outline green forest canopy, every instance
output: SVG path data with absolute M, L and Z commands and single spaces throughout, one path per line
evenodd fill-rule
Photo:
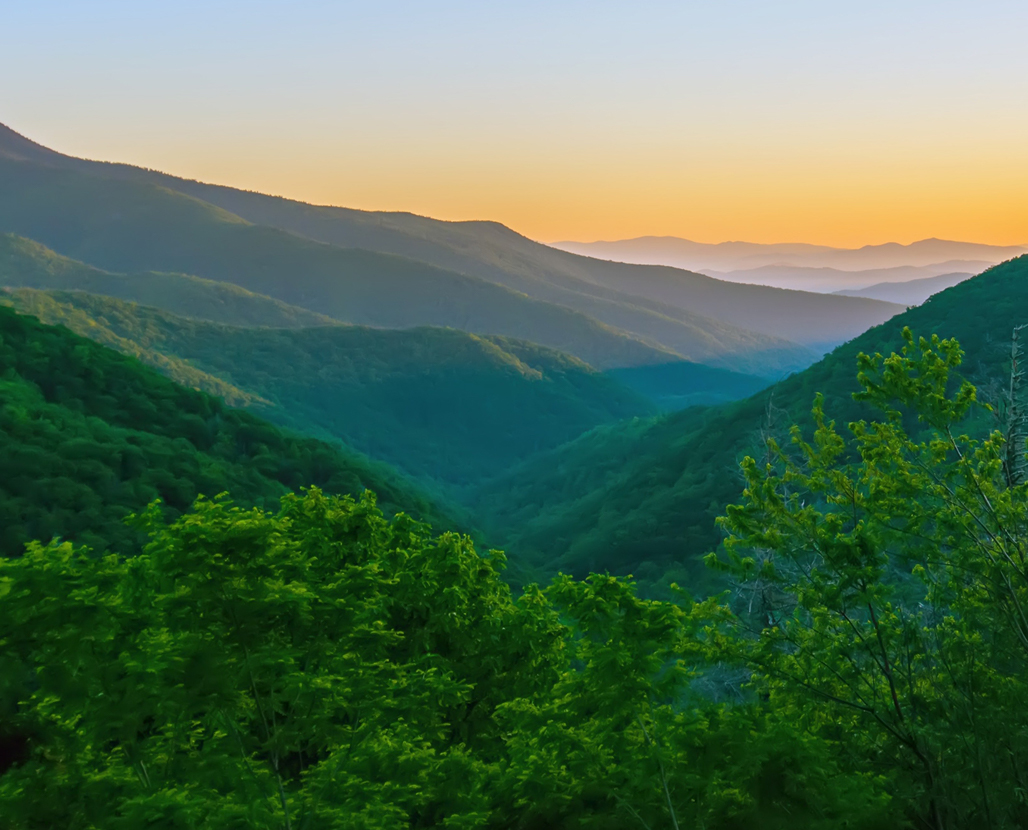
M 928 334 L 936 332 L 959 339 L 969 356 L 960 371 L 977 382 L 986 398 L 995 397 L 998 379 L 1003 381 L 1013 328 L 1028 322 L 1028 255 L 1004 263 L 939 294 L 840 347 L 809 368 L 744 401 L 717 408 L 688 410 L 644 422 L 602 427 L 550 453 L 545 453 L 482 487 L 473 505 L 480 520 L 504 540 L 508 550 L 543 567 L 583 575 L 591 571 L 633 574 L 651 583 L 665 579 L 668 574 L 699 591 L 709 582 L 700 558 L 719 544 L 721 537 L 713 522 L 742 486 L 737 464 L 746 453 L 760 453 L 763 434 L 783 435 L 792 422 L 809 424 L 809 405 L 815 393 L 824 393 L 827 409 L 843 422 L 869 415 L 867 407 L 853 400 L 853 372 L 859 353 L 890 352 L 900 346 L 903 326 Z
M 387 522 L 371 498 L 286 495 L 277 511 L 237 508 L 228 499 L 202 500 L 170 525 L 156 505 L 135 520 L 150 540 L 131 557 L 100 557 L 66 544 L 36 545 L 0 567 L 0 808 L 9 828 L 396 828 L 766 828 L 770 830 L 1019 828 L 1028 821 L 1021 776 L 1028 759 L 1028 627 L 1018 609 L 1028 604 L 1028 489 L 1009 464 L 1004 430 L 980 442 L 962 435 L 981 409 L 974 386 L 952 382 L 962 356 L 955 341 L 916 340 L 905 330 L 902 355 L 861 357 L 860 398 L 879 415 L 839 431 L 814 400 L 815 434 L 796 428 L 791 444 L 768 444 L 767 463 L 745 460 L 746 494 L 721 520 L 729 539 L 726 555 L 710 563 L 735 580 L 731 594 L 701 603 L 641 600 L 630 583 L 607 576 L 564 578 L 514 597 L 500 578 L 503 555 L 480 556 L 465 536 L 432 533 L 402 515 Z
M 204 393 L 184 389 L 134 360 L 70 333 L 0 307 L 0 552 L 7 556 L 18 554 L 30 539 L 49 541 L 54 535 L 102 550 L 128 552 L 139 537 L 121 520 L 159 497 L 172 516 L 188 509 L 196 497 L 229 491 L 244 504 L 272 505 L 287 492 L 314 483 L 332 492 L 360 494 L 366 486 L 375 490 L 390 513 L 400 508 L 422 518 L 453 524 L 453 514 L 393 470 L 353 452 L 285 432 L 251 414 L 231 408 Z
M 344 444 L 426 480 L 461 486 L 492 476 L 530 455 L 563 444 L 594 426 L 656 411 L 648 399 L 576 359 L 530 343 L 436 328 L 389 330 L 339 325 L 300 329 L 242 328 L 183 318 L 143 306 L 78 291 L 46 292 L 17 288 L 0 295 L 0 302 L 139 358 L 180 383 L 217 395 L 234 405 L 246 406 L 281 425 Z

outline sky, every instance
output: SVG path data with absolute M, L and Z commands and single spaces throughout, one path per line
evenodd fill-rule
M 4 3 L 0 40 L 0 122 L 56 150 L 89 158 L 122 161 L 193 178 L 325 204 L 380 210 L 404 210 L 445 219 L 494 219 L 540 241 L 614 239 L 672 234 L 700 241 L 804 242 L 849 246 L 935 237 L 1001 244 L 1028 244 L 1028 3 L 976 0 L 765 2 L 534 2 L 395 2 L 74 0 Z

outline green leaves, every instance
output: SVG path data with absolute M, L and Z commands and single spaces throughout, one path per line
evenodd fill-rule
M 966 435 L 984 421 L 973 385 L 953 380 L 963 352 L 954 340 L 915 338 L 906 328 L 901 354 L 859 356 L 861 392 L 853 396 L 882 410 L 885 420 L 850 424 L 847 438 L 826 420 L 820 396 L 814 403 L 815 438 L 809 444 L 795 427 L 791 453 L 772 447 L 772 461 L 762 469 L 750 458 L 743 465 L 747 483 L 743 504 L 728 508 L 720 523 L 729 533 L 726 557 L 716 564 L 739 581 L 736 628 L 749 644 L 744 653 L 754 672 L 754 681 L 776 711 L 791 710 L 808 729 L 837 743 L 857 772 L 885 772 L 928 827 L 1021 826 L 1025 805 L 1012 796 L 1028 754 L 1026 721 L 1017 700 L 1028 681 L 1027 573 L 1024 554 L 1028 547 L 1028 487 L 1009 485 L 1003 466 L 1005 449 L 999 432 L 977 440 Z
M 287 500 L 277 515 L 237 508 L 224 498 L 198 501 L 193 511 L 166 528 L 153 508 L 141 521 L 153 534 L 142 555 L 124 562 L 112 557 L 98 560 L 68 545 L 32 546 L 23 558 L 2 562 L 4 584 L 10 586 L 0 605 L 5 660 L 21 669 L 5 673 L 5 698 L 15 700 L 14 721 L 33 746 L 32 757 L 0 778 L 0 800 L 29 827 L 63 803 L 79 814 L 84 827 L 113 816 L 117 826 L 238 826 L 323 825 L 333 813 L 406 814 L 426 799 L 423 789 L 437 766 L 450 763 L 440 703 L 452 707 L 467 695 L 467 687 L 451 674 L 402 653 L 405 633 L 389 624 L 397 582 L 386 569 L 413 550 L 430 548 L 424 529 L 403 518 L 391 525 L 375 510 L 371 495 L 358 502 L 311 493 Z M 76 826 L 70 812 L 66 820 L 45 819 L 61 826 Z M 41 778 L 48 784 L 41 792 L 30 783 Z M 407 771 L 394 779 L 394 764 Z
M 0 707 L 0 750 L 17 749 L 0 773 L 0 810 L 5 828 L 230 828 L 593 827 L 751 826 L 758 817 L 878 815 L 882 806 L 862 778 L 801 798 L 809 756 L 831 770 L 823 740 L 795 734 L 751 705 L 728 707 L 709 702 L 700 689 L 706 654 L 724 662 L 725 613 L 715 601 L 680 605 L 641 599 L 631 583 L 598 574 L 581 583 L 562 576 L 546 589 L 531 586 L 515 599 L 501 579 L 502 554 L 479 555 L 465 536 L 440 534 L 402 515 L 387 522 L 368 493 L 358 501 L 311 491 L 285 497 L 277 513 L 238 507 L 225 497 L 198 500 L 191 511 L 166 526 L 156 504 L 134 521 L 151 539 L 134 558 L 100 557 L 68 545 L 33 545 L 21 559 L 0 560 Z

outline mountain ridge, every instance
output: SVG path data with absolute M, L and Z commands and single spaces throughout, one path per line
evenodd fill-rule
M 49 164 L 156 183 L 206 200 L 250 221 L 279 228 L 333 245 L 353 246 L 402 255 L 501 284 L 537 298 L 577 309 L 607 324 L 664 343 L 670 320 L 691 325 L 682 315 L 696 314 L 772 337 L 793 340 L 800 335 L 808 346 L 820 349 L 825 342 L 845 339 L 887 318 L 900 309 L 877 301 L 840 303 L 840 296 L 832 300 L 812 299 L 801 292 L 779 295 L 747 291 L 702 275 L 673 270 L 653 271 L 617 267 L 599 260 L 571 255 L 528 239 L 499 224 L 487 221 L 446 222 L 406 213 L 380 213 L 319 206 L 188 180 L 125 165 L 77 160 L 35 145 L 30 153 L 20 151 Z M 732 294 L 731 303 L 716 295 Z
M 575 354 L 598 367 L 665 361 L 682 355 L 652 342 L 618 331 L 574 310 L 537 300 L 498 285 L 399 256 L 331 246 L 273 228 L 254 225 L 194 197 L 154 185 L 113 180 L 71 170 L 0 160 L 0 230 L 37 240 L 57 252 L 108 271 L 127 273 L 146 271 L 177 272 L 228 283 L 344 321 L 395 328 L 413 325 L 449 325 L 478 333 L 518 335 Z
M 535 298 L 500 284 L 404 256 L 332 245 L 269 226 L 256 225 L 195 197 L 146 182 L 106 178 L 78 170 L 0 159 L 0 229 L 38 240 L 54 250 L 112 272 L 173 271 L 223 281 L 348 322 L 385 327 L 424 325 L 453 326 L 473 333 L 506 335 L 531 340 L 575 355 L 600 368 L 666 362 L 677 357 L 705 362 L 728 362 L 754 372 L 785 371 L 810 363 L 811 352 L 796 343 L 688 312 L 670 309 L 675 318 L 636 306 L 613 306 L 631 316 L 645 316 L 650 336 L 612 326 L 565 305 Z M 595 296 L 584 298 L 593 305 L 611 302 Z
M 838 248 L 800 243 L 756 243 L 742 242 L 700 243 L 674 236 L 655 237 L 645 236 L 631 239 L 585 243 L 570 241 L 552 243 L 555 247 L 585 255 L 612 258 L 622 257 L 622 261 L 666 265 L 697 270 L 737 271 L 769 266 L 783 266 L 830 267 L 850 271 L 903 266 L 925 266 L 948 260 L 982 260 L 995 264 L 1028 251 L 1028 244 L 1002 246 L 929 238 L 906 244 L 892 242 L 855 248 Z

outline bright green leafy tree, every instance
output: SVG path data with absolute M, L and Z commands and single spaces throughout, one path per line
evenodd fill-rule
M 852 771 L 883 773 L 913 822 L 933 828 L 1028 826 L 1028 715 L 1023 705 L 1028 681 L 1028 486 L 1011 484 L 1003 464 L 1008 452 L 1001 431 L 976 439 L 990 419 L 971 385 L 955 377 L 962 358 L 958 343 L 936 337 L 917 340 L 906 330 L 901 354 L 860 356 L 860 399 L 876 406 L 884 417 L 850 424 L 846 435 L 827 419 L 820 396 L 814 404 L 815 433 L 809 441 L 794 427 L 791 449 L 771 445 L 772 459 L 763 466 L 749 457 L 743 464 L 747 482 L 744 503 L 730 508 L 721 522 L 729 532 L 726 556 L 717 564 L 737 579 L 736 615 L 718 643 L 749 661 L 757 688 L 775 711 L 839 746 Z
M 716 704 L 696 689 L 706 620 L 721 615 L 715 603 L 677 605 L 640 599 L 628 582 L 597 576 L 580 583 L 563 577 L 546 590 L 532 587 L 515 599 L 500 577 L 502 555 L 480 556 L 465 536 L 435 535 L 402 514 L 387 522 L 369 494 L 358 501 L 311 492 L 285 498 L 278 513 L 236 507 L 225 498 L 203 500 L 168 526 L 157 504 L 137 520 L 150 534 L 150 543 L 134 557 L 102 556 L 67 544 L 31 545 L 23 556 L 0 562 L 0 826 L 7 828 L 288 828 L 646 828 L 839 827 L 877 827 L 892 808 L 878 781 L 860 774 L 841 775 L 829 740 L 798 731 L 757 704 Z

